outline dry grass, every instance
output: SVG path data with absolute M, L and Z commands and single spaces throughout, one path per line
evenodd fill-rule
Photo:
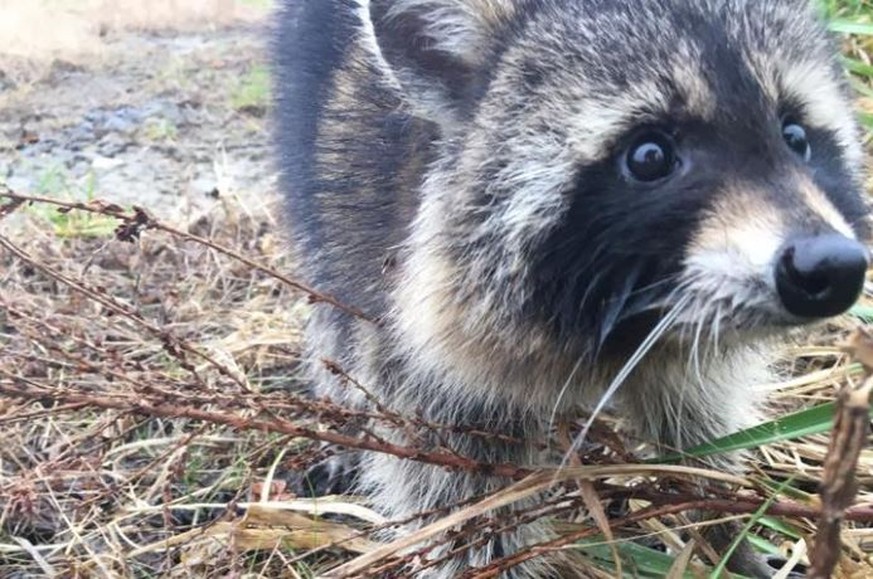
M 145 572 L 221 572 L 243 564 L 232 554 L 227 537 L 242 540 L 237 530 L 228 530 L 222 543 L 214 529 L 205 536 L 193 536 L 169 556 L 161 542 L 223 516 L 235 516 L 231 501 L 249 501 L 257 483 L 295 443 L 278 437 L 205 425 L 185 420 L 153 419 L 136 414 L 85 409 L 70 404 L 1 398 L 0 425 L 3 435 L 0 483 L 0 575 L 43 573 L 135 576 Z M 298 330 L 305 315 L 283 284 L 222 257 L 209 248 L 148 232 L 134 245 L 109 238 L 55 238 L 52 224 L 32 214 L 25 227 L 16 229 L 15 241 L 39 262 L 124 304 L 180 341 L 190 340 L 260 393 L 296 388 Z M 224 394 L 231 398 L 242 386 L 223 378 L 200 359 L 188 364 L 171 353 L 161 337 L 149 333 L 137 320 L 124 317 L 4 252 L 0 252 L 0 381 L 13 375 L 56 389 L 129 397 L 164 388 L 169 400 L 175 391 Z M 248 212 L 229 201 L 221 212 L 205 216 L 188 229 L 256 257 L 266 265 L 289 269 L 268 212 L 263 208 Z M 227 558 L 197 555 L 224 544 Z
M 148 218 L 131 218 L 115 235 L 57 238 L 58 221 L 45 220 L 46 211 L 27 212 L 24 226 L 0 237 L 0 389 L 7 396 L 0 399 L 0 568 L 5 576 L 210 576 L 227 573 L 303 577 L 361 555 L 345 567 L 354 576 L 387 576 L 412 557 L 405 542 L 384 545 L 361 529 L 378 529 L 386 522 L 351 497 L 308 500 L 294 495 L 301 472 L 324 454 L 310 440 L 328 440 L 333 428 L 359 416 L 297 394 L 305 390 L 296 379 L 300 329 L 309 309 L 300 292 L 270 273 L 292 271 L 269 204 L 255 209 L 230 200 L 174 235 L 170 226 L 148 227 Z M 627 511 L 611 524 L 622 548 L 634 548 L 629 537 L 656 537 L 680 553 L 691 542 L 677 530 L 695 528 L 682 513 L 703 506 L 728 518 L 756 513 L 780 481 L 792 480 L 792 494 L 775 499 L 770 512 L 783 528 L 759 520 L 754 530 L 775 548 L 803 559 L 807 543 L 815 533 L 816 491 L 827 452 L 827 435 L 762 446 L 752 478 L 742 479 L 684 468 L 613 464 L 628 451 L 608 435 L 597 436 L 610 452 L 595 451 L 582 459 L 588 466 L 534 476 L 437 521 L 419 535 L 435 537 L 458 524 L 469 530 L 497 523 L 481 516 L 496 505 L 508 504 L 559 482 L 563 491 L 540 510 L 504 523 L 510 527 L 545 512 L 558 519 L 564 536 L 552 549 L 584 540 L 596 554 L 602 526 L 577 517 L 593 500 L 574 480 L 593 481 L 594 502 L 627 504 Z M 839 346 L 855 322 L 847 319 L 811 336 L 786 352 L 782 383 L 769 386 L 775 412 L 785 412 L 834 398 L 840 386 L 859 374 Z M 858 471 L 863 491 L 850 514 L 853 528 L 843 536 L 843 576 L 869 576 L 873 569 L 866 557 L 872 544 L 873 452 L 864 451 Z M 95 203 L 85 217 L 74 211 L 66 217 L 115 223 L 121 209 Z M 688 483 L 689 477 L 738 485 L 728 494 L 714 485 L 702 496 Z M 381 418 L 404 428 L 442 428 L 386 414 Z M 586 560 L 593 576 L 609 568 L 612 555 Z M 232 248 L 243 260 L 227 256 L 220 247 Z M 29 211 L 17 203 L 6 211 Z M 506 474 L 524 479 L 525 471 Z

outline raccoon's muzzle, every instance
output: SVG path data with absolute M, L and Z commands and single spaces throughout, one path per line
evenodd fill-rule
M 833 233 L 799 238 L 788 241 L 780 250 L 776 265 L 775 275 L 777 292 L 783 305 L 791 314 L 804 318 L 825 318 L 842 313 L 854 304 L 862 289 L 869 260 L 868 252 L 860 243 L 842 235 Z

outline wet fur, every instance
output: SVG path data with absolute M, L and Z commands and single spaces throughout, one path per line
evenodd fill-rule
M 653 324 L 644 314 L 661 315 L 685 296 L 676 323 L 608 401 L 642 437 L 669 448 L 687 447 L 751 425 L 758 419 L 758 392 L 751 387 L 764 378 L 770 341 L 795 322 L 779 309 L 768 273 L 773 250 L 792 232 L 835 230 L 850 236 L 866 234 L 859 192 L 861 150 L 845 86 L 830 39 L 803 0 L 666 0 L 655 2 L 580 0 L 285 0 L 276 38 L 277 139 L 284 190 L 303 270 L 312 284 L 382 321 L 381 327 L 317 305 L 306 334 L 316 392 L 357 406 L 365 400 L 324 369 L 320 359 L 332 359 L 394 410 L 436 422 L 481 427 L 536 442 L 547 438 L 553 417 L 571 416 L 579 406 L 592 408 Z M 497 489 L 508 481 L 447 470 L 376 454 L 361 457 L 359 485 L 386 516 L 399 519 Z M 695 171 L 678 186 L 644 189 L 616 177 L 616 159 L 638 128 L 666 123 L 682 127 Z M 497 537 L 430 573 L 446 578 L 552 536 L 545 521 Z M 535 466 L 556 463 L 533 445 L 489 442 L 456 434 L 447 439 L 454 450 L 478 460 Z M 785 113 L 808 122 L 817 150 L 813 168 L 798 163 L 773 127 Z M 541 557 L 510 572 L 512 577 L 570 576 Z M 718 467 L 739 469 L 735 457 L 723 457 Z M 388 430 L 380 434 L 404 444 L 404 434 Z

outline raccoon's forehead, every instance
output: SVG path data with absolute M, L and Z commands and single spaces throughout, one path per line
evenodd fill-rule
M 642 124 L 689 118 L 702 121 L 747 122 L 753 126 L 788 112 L 803 116 L 804 121 L 835 136 L 855 162 L 860 155 L 842 75 L 833 57 L 835 45 L 804 0 L 677 0 L 665 2 L 593 2 L 538 2 L 534 8 L 516 13 L 525 23 L 516 25 L 520 31 L 506 43 L 486 98 L 482 103 L 484 115 L 492 119 L 503 117 L 514 127 L 526 127 L 531 135 L 542 129 L 567 131 L 579 155 L 593 160 L 604 154 L 604 143 Z

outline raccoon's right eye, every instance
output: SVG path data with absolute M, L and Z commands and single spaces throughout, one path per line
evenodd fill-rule
M 789 117 L 783 121 L 782 134 L 786 143 L 804 162 L 808 162 L 811 157 L 811 147 L 807 133 L 803 125 L 799 124 Z
M 627 151 L 624 162 L 626 174 L 632 179 L 642 182 L 653 182 L 667 177 L 674 172 L 678 164 L 673 140 L 666 134 L 656 131 L 652 131 L 639 136 Z

